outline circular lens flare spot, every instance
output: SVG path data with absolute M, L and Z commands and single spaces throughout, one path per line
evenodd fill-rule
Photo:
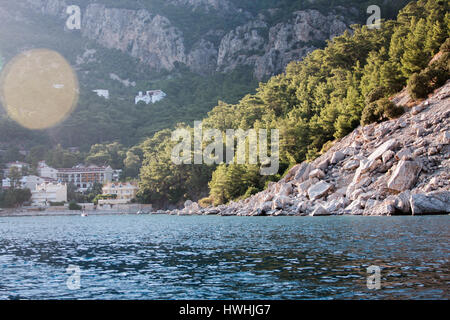
M 10 117 L 24 127 L 35 130 L 50 128 L 66 119 L 75 108 L 78 100 L 79 90 L 77 76 L 67 61 L 57 52 L 46 49 L 35 49 L 20 54 L 7 64 L 2 72 L 0 80 L 0 93 L 3 105 Z

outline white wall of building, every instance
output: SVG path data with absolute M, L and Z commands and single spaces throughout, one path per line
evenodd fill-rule
M 60 183 L 43 183 L 37 186 L 32 192 L 32 196 L 31 200 L 33 205 L 38 206 L 43 205 L 47 205 L 51 202 L 67 202 L 67 185 Z

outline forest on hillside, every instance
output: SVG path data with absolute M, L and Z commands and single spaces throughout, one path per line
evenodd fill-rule
M 397 117 L 404 111 L 386 99 L 406 86 L 415 99 L 423 98 L 449 78 L 450 62 L 450 43 L 448 39 L 450 30 L 450 10 L 448 1 L 421 0 L 411 3 L 401 10 L 396 20 L 383 21 L 381 29 L 371 29 L 366 26 L 355 26 L 352 33 L 348 32 L 330 41 L 325 49 L 314 51 L 301 62 L 293 62 L 287 68 L 286 73 L 273 77 L 267 82 L 260 84 L 255 94 L 249 94 L 236 104 L 220 102 L 203 121 L 203 128 L 216 128 L 223 132 L 227 129 L 280 129 L 280 169 L 277 176 L 261 176 L 259 172 L 260 164 L 176 165 L 171 162 L 171 151 L 176 142 L 171 141 L 171 130 L 162 130 L 140 145 L 144 153 L 143 165 L 140 171 L 140 197 L 142 201 L 163 205 L 180 204 L 184 199 L 200 199 L 200 205 L 221 204 L 236 199 L 245 198 L 265 188 L 268 182 L 277 180 L 293 165 L 305 160 L 312 160 L 326 150 L 334 140 L 342 138 L 360 125 Z M 429 62 L 439 50 L 444 51 L 439 60 L 428 67 Z M 192 131 L 190 126 L 178 125 Z

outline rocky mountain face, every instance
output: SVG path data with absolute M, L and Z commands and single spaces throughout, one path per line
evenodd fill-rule
M 333 13 L 326 16 L 315 10 L 295 11 L 289 20 L 270 27 L 262 15 L 257 19 L 237 28 L 224 36 L 219 46 L 217 64 L 217 71 L 229 71 L 240 65 L 249 65 L 255 67 L 255 75 L 258 79 L 279 73 L 284 70 L 285 66 L 291 61 L 299 60 L 313 50 L 317 49 L 316 44 L 341 34 L 347 29 L 349 24 L 345 22 L 343 16 Z
M 427 100 L 414 106 L 400 118 L 359 128 L 337 143 L 324 154 L 311 163 L 304 162 L 293 167 L 281 181 L 271 184 L 268 189 L 245 200 L 214 208 L 200 209 L 196 203 L 188 202 L 185 209 L 171 212 L 173 214 L 210 214 L 250 216 L 271 215 L 307 215 L 316 216 L 349 214 L 354 215 L 417 215 L 450 213 L 450 81 Z M 393 98 L 393 102 L 399 105 L 410 103 L 408 95 L 404 92 Z
M 231 30 L 217 29 L 206 30 L 187 46 L 186 39 L 190 30 L 180 30 L 172 20 L 177 18 L 154 13 L 144 9 L 134 9 L 114 8 L 114 4 L 108 5 L 92 2 L 83 7 L 81 33 L 83 37 L 94 41 L 107 48 L 118 49 L 138 59 L 155 71 L 172 70 L 178 63 L 187 65 L 190 70 L 203 74 L 215 72 L 228 72 L 242 65 L 253 67 L 256 78 L 261 79 L 282 72 L 290 61 L 299 60 L 308 53 L 324 43 L 328 39 L 341 34 L 357 21 L 358 10 L 350 8 L 337 8 L 326 14 L 313 10 L 296 11 L 283 21 L 276 23 L 272 18 L 280 10 L 276 8 L 262 12 L 256 16 L 237 8 L 230 1 L 214 0 L 169 0 L 167 4 L 184 7 L 194 12 L 200 10 L 207 13 L 214 12 L 218 19 L 227 19 L 231 16 L 239 15 L 245 18 L 246 24 L 232 26 Z M 42 14 L 53 16 L 62 19 L 67 18 L 66 9 L 70 3 L 65 0 L 26 0 L 23 5 Z

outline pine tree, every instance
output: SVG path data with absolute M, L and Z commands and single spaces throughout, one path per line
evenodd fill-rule
M 412 28 L 413 32 L 408 35 L 405 41 L 405 51 L 403 55 L 401 60 L 402 66 L 402 71 L 405 76 L 408 77 L 412 74 L 421 70 L 426 67 L 427 64 L 431 57 L 424 52 L 425 43 L 427 34 L 426 33 L 426 23 L 424 19 L 421 19 L 416 22 L 414 20 L 412 23 Z

